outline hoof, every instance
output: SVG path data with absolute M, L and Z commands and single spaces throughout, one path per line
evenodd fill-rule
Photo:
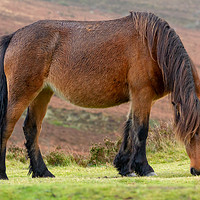
M 126 177 L 137 177 L 137 176 L 133 171 L 132 173 L 126 174 Z
M 146 175 L 148 177 L 154 176 L 158 176 L 157 175 L 155 172 L 151 172 Z

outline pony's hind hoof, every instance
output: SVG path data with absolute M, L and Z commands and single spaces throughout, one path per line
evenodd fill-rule
M 151 172 L 146 175 L 148 177 L 154 176 L 158 176 L 157 175 L 155 172 Z
M 132 173 L 126 174 L 126 177 L 137 177 L 137 176 L 133 171 Z

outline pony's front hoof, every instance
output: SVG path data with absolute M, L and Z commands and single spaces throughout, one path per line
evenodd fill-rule
M 133 172 L 128 174 L 124 175 L 127 177 L 137 177 L 137 175 Z
M 155 172 L 151 172 L 146 175 L 148 177 L 154 176 L 158 176 L 157 175 Z

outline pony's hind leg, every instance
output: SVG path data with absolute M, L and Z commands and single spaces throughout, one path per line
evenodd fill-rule
M 6 167 L 5 163 L 6 153 L 6 148 L 7 142 L 13 131 L 15 125 L 22 114 L 28 105 L 36 95 L 37 93 L 38 92 L 32 93 L 26 96 L 26 94 L 28 94 L 27 90 L 25 88 L 21 94 L 18 91 L 18 97 L 16 94 L 16 87 L 12 87 L 14 88 L 10 88 L 8 98 L 7 114 L 6 115 L 5 125 L 4 129 L 2 133 L 1 143 L 0 150 L 1 154 L 0 155 L 0 179 L 8 179 L 6 173 Z
M 114 164 L 117 169 L 121 175 L 126 176 L 134 172 L 141 176 L 148 176 L 155 175 L 154 171 L 148 163 L 146 156 L 146 141 L 148 134 L 149 120 L 149 116 L 154 92 L 151 88 L 147 87 L 137 92 L 132 92 L 132 115 L 130 116 L 126 126 L 129 125 L 125 130 L 124 138 L 120 150 L 115 159 Z
M 32 177 L 54 177 L 54 176 L 47 168 L 43 160 L 39 147 L 38 143 L 38 139 L 40 134 L 42 121 L 46 113 L 47 107 L 48 104 L 53 94 L 52 90 L 48 88 L 44 89 L 43 89 L 30 105 L 29 105 L 26 118 L 24 122 L 24 126 L 23 128 L 26 141 L 25 145 L 27 149 L 28 155 L 30 159 L 30 169 L 29 173 L 31 174 L 32 172 Z

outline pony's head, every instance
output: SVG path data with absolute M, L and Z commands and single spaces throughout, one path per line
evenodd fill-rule
M 193 137 L 191 138 L 190 143 L 186 144 L 186 150 L 191 162 L 190 165 L 190 170 L 191 174 L 197 176 L 195 175 L 200 175 L 200 130 L 197 130 Z
M 198 112 L 199 108 L 199 102 L 198 98 L 195 98 L 196 95 L 191 95 L 189 99 L 190 99 L 189 103 L 188 102 L 187 106 L 189 105 L 190 109 L 185 109 L 184 106 L 174 106 L 175 116 L 176 136 L 179 140 L 185 144 L 186 150 L 191 162 L 190 167 L 190 171 L 192 175 L 200 175 L 200 117 Z M 188 110 L 188 112 L 185 111 L 184 116 L 183 118 L 183 114 L 184 110 Z M 195 104 L 192 103 L 195 102 Z
M 176 136 L 178 140 L 185 144 L 186 150 L 187 153 L 191 161 L 190 167 L 190 171 L 192 175 L 200 175 L 200 112 L 199 114 L 200 108 L 200 103 L 199 99 L 195 93 L 189 95 L 184 99 L 185 98 L 181 98 L 187 102 L 183 104 L 179 104 L 172 102 L 174 110 Z

